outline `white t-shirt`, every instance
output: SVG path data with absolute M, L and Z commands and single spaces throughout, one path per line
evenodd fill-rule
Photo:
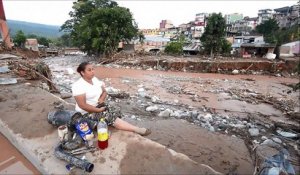
M 102 86 L 105 87 L 105 83 L 97 79 L 99 78 L 93 77 L 92 79 L 93 85 L 89 83 L 86 81 L 81 77 L 80 79 L 75 82 L 72 86 L 72 95 L 75 96 L 81 95 L 85 94 L 86 98 L 86 103 L 93 106 L 97 106 L 98 100 L 102 93 Z M 75 110 L 84 114 L 88 112 L 84 110 L 79 107 L 77 103 L 76 102 Z

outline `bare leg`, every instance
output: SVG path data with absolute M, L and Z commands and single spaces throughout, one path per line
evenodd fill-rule
M 131 124 L 119 118 L 118 117 L 115 121 L 113 126 L 118 129 L 128 131 L 135 132 L 138 128 L 138 127 Z
M 133 125 L 119 118 L 118 117 L 115 121 L 113 126 L 118 129 L 128 131 L 134 132 L 139 134 L 143 136 L 149 135 L 151 132 L 151 130 L 145 128 L 141 128 Z

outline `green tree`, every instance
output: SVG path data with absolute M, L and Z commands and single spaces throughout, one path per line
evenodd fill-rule
M 28 34 L 27 37 L 28 39 L 33 38 L 38 38 L 38 36 L 34 34 Z
M 143 44 L 145 39 L 145 37 L 142 31 L 139 31 L 137 34 L 138 39 L 141 44 Z
M 129 9 L 128 8 L 120 7 L 118 6 L 117 2 L 110 0 L 81 0 L 73 3 L 73 10 L 69 14 L 71 19 L 66 21 L 60 28 L 65 31 L 70 32 L 71 37 L 74 45 L 80 47 L 81 49 L 89 54 L 97 54 L 95 55 L 104 54 L 108 57 L 117 50 L 118 44 L 121 41 L 130 41 L 133 37 L 137 36 L 138 29 L 136 24 Z
M 231 44 L 228 40 L 224 39 L 223 38 L 222 43 L 221 52 L 224 53 L 230 53 L 230 52 L 232 48 L 231 49 Z
M 72 46 L 72 42 L 71 37 L 69 33 L 64 33 L 66 34 L 63 34 L 60 38 L 62 45 L 62 46 L 71 47 Z
M 263 35 L 266 42 L 268 43 L 275 44 L 275 48 L 274 50 L 277 59 L 279 58 L 280 54 L 279 48 L 282 43 L 282 39 L 280 39 L 279 34 L 279 29 L 278 22 L 275 20 L 277 19 L 270 19 L 256 26 L 256 30 L 258 33 Z
M 210 52 L 211 57 L 213 57 L 213 53 L 218 53 L 220 52 L 222 48 L 222 44 L 224 44 L 223 40 L 225 36 L 226 32 L 226 23 L 224 18 L 223 18 L 221 13 L 217 14 L 216 13 L 212 13 L 210 17 L 208 17 L 207 27 L 206 25 L 205 30 L 205 31 L 201 37 L 200 39 L 204 48 L 206 52 Z
M 22 30 L 18 30 L 20 31 L 17 31 L 15 37 L 13 39 L 17 46 L 22 47 L 24 44 L 26 40 L 26 37 Z
M 164 52 L 170 54 L 174 54 L 181 55 L 183 52 L 183 47 L 185 42 L 187 42 L 185 37 L 184 35 L 180 35 L 176 40 L 168 43 L 165 48 Z
M 267 43 L 271 43 L 276 44 L 278 41 L 278 37 L 276 37 L 276 34 L 279 29 L 278 22 L 277 23 L 276 19 L 270 19 L 256 26 L 256 31 L 264 36 L 265 40 Z
M 179 55 L 183 53 L 183 43 L 178 41 L 171 41 L 173 42 L 169 42 L 166 46 L 164 52 L 168 54 L 175 54 Z
M 38 37 L 37 39 L 39 44 L 42 45 L 49 47 L 49 44 L 50 40 L 45 37 Z

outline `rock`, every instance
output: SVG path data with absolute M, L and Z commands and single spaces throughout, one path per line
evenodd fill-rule
M 182 111 L 178 110 L 174 111 L 170 114 L 171 117 L 180 118 L 181 118 L 181 115 Z
M 259 144 L 259 141 L 255 140 L 253 140 L 254 145 L 255 144 Z
M 246 127 L 245 125 L 241 124 L 233 124 L 232 126 L 236 128 L 242 129 Z
M 148 106 L 146 109 L 146 111 L 151 112 L 157 111 L 159 108 L 155 105 L 153 106 Z
M 70 93 L 61 93 L 61 98 L 64 99 L 71 98 L 72 96 L 72 94 Z
M 229 126 L 221 123 L 218 125 L 218 128 L 221 130 L 226 130 L 228 127 Z
M 174 103 L 178 103 L 179 101 L 176 99 L 174 99 Z
M 280 135 L 284 137 L 291 138 L 297 138 L 298 137 L 297 134 L 292 133 L 279 130 L 275 131 Z
M 17 79 L 15 78 L 0 78 L 0 84 L 3 85 L 16 84 L 17 83 Z
M 112 87 L 107 87 L 105 88 L 108 94 L 116 94 L 120 92 L 120 90 L 118 89 L 116 89 Z
M 251 136 L 253 137 L 254 136 L 258 136 L 259 134 L 259 130 L 256 128 L 251 128 L 248 130 Z
M 67 68 L 66 70 L 65 68 L 64 74 L 69 75 L 71 75 L 75 73 L 72 68 Z
M 203 118 L 207 121 L 212 121 L 213 119 L 212 115 L 208 113 L 209 114 L 206 114 Z
M 213 126 L 210 126 L 209 129 L 209 131 L 214 132 L 215 132 L 215 130 Z
M 0 73 L 6 73 L 10 71 L 8 68 L 8 66 L 1 66 L 0 69 Z
M 159 117 L 169 117 L 172 112 L 174 112 L 170 109 L 167 109 L 163 111 L 158 114 Z
M 269 139 L 265 136 L 262 136 L 261 138 L 262 140 L 266 140 Z
M 198 111 L 194 110 L 191 112 L 191 117 L 193 118 L 197 118 L 198 114 Z
M 272 60 L 276 58 L 276 54 L 271 53 L 267 53 L 265 56 L 267 59 Z
M 148 95 L 143 91 L 140 92 L 138 92 L 138 94 L 139 96 L 144 98 L 145 97 Z
M 232 74 L 238 74 L 239 72 L 239 70 L 236 70 L 236 69 L 232 71 Z
M 131 119 L 136 119 L 136 117 L 137 116 L 133 115 L 132 114 Z
M 283 142 L 278 138 L 275 137 L 271 139 L 273 140 L 273 141 L 280 144 Z
M 272 147 L 276 147 L 274 148 L 279 147 L 280 147 L 280 145 L 276 143 L 272 140 L 270 139 L 265 140 L 262 144 L 261 142 L 261 145 L 266 145 Z
M 138 92 L 144 92 L 146 90 L 144 88 L 140 88 L 139 87 Z
M 154 103 L 160 100 L 157 96 L 153 96 L 151 99 L 152 102 Z

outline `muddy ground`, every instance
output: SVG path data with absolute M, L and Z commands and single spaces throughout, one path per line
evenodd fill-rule
M 294 75 L 286 77 L 275 75 L 238 75 L 178 72 L 152 70 L 154 69 L 143 70 L 139 67 L 117 64 L 99 65 L 97 60 L 81 56 L 69 56 L 61 57 L 46 58 L 44 62 L 49 65 L 53 76 L 53 80 L 64 96 L 68 96 L 70 92 L 70 84 L 80 77 L 76 72 L 77 65 L 84 60 L 88 60 L 94 63 L 96 67 L 96 76 L 104 81 L 110 94 L 109 102 L 121 108 L 123 118 L 131 123 L 151 128 L 153 133 L 147 137 L 170 148 L 187 155 L 192 159 L 202 164 L 206 164 L 218 171 L 227 174 L 253 174 L 255 165 L 255 155 L 252 148 L 267 141 L 288 149 L 293 159 L 299 161 L 299 138 L 288 139 L 278 134 L 278 129 L 295 134 L 298 130 L 291 129 L 299 127 L 299 119 L 292 118 L 294 113 L 299 113 L 299 90 L 295 91 L 288 85 L 293 85 L 299 82 L 298 76 Z M 45 83 L 30 83 L 47 90 Z M 67 102 L 74 103 L 74 98 L 67 98 Z M 294 167 L 299 173 L 299 166 L 295 163 Z M 287 123 L 292 127 L 286 128 Z M 14 109 L 19 107 L 14 105 Z

